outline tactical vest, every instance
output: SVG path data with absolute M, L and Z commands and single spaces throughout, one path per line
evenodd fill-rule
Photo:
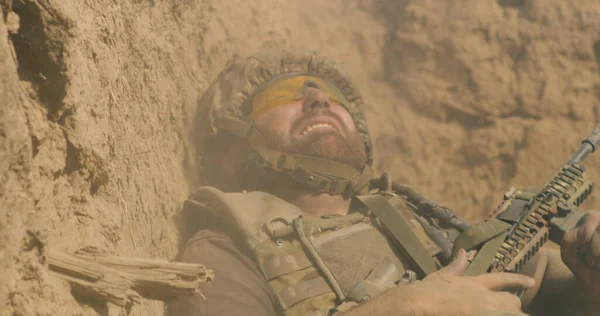
M 225 193 L 210 187 L 202 187 L 193 194 L 188 202 L 195 204 L 222 222 L 232 236 L 241 241 L 253 255 L 256 264 L 272 291 L 280 314 L 287 315 L 328 315 L 360 303 L 390 288 L 415 281 L 436 270 L 441 266 L 435 256 L 440 253 L 440 248 L 429 236 L 423 228 L 423 218 L 416 216 L 404 197 L 393 194 L 361 196 L 354 198 L 349 215 L 320 218 L 304 215 L 298 207 L 265 192 Z M 392 229 L 381 222 L 387 217 L 403 226 Z

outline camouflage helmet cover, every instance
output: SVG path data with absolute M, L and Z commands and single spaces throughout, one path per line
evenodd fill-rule
M 250 109 L 247 102 L 257 90 L 267 85 L 274 80 L 282 76 L 295 73 L 313 75 L 323 78 L 331 82 L 343 93 L 348 102 L 344 105 L 352 117 L 358 131 L 361 135 L 366 150 L 367 158 L 366 165 L 372 165 L 372 145 L 367 123 L 362 110 L 364 106 L 363 100 L 356 86 L 341 71 L 334 62 L 315 52 L 303 50 L 275 49 L 269 49 L 252 55 L 246 58 L 234 58 L 218 76 L 216 80 L 200 98 L 196 124 L 203 129 L 196 132 L 195 137 L 198 141 L 199 151 L 203 151 L 203 141 L 208 137 L 215 136 L 218 130 L 215 123 L 218 119 L 227 116 L 243 120 L 250 123 Z

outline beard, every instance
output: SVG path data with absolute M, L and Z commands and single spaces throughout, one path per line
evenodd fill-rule
M 268 133 L 264 136 L 268 144 L 273 148 L 286 153 L 304 155 L 327 159 L 335 161 L 349 165 L 361 171 L 366 163 L 366 149 L 361 136 L 357 131 L 346 137 L 334 132 L 325 134 L 309 135 L 296 141 L 287 144 L 282 137 Z

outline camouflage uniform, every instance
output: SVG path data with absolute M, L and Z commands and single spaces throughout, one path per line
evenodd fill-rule
M 387 174 L 376 180 L 371 173 L 372 147 L 367 124 L 362 112 L 363 100 L 358 90 L 331 61 L 314 52 L 270 50 L 230 63 L 200 100 L 197 124 L 201 129 L 196 133 L 197 147 L 202 152 L 205 140 L 223 131 L 247 140 L 262 159 L 262 167 L 289 175 L 291 180 L 302 183 L 318 192 L 345 195 L 353 199 L 348 215 L 317 218 L 304 214 L 295 206 L 265 192 L 224 193 L 212 187 L 202 187 L 191 195 L 185 207 L 196 215 L 194 222 L 200 230 L 187 243 L 177 258 L 182 261 L 200 262 L 215 270 L 216 277 L 213 283 L 202 288 L 206 301 L 198 297 L 183 297 L 168 303 L 169 315 L 328 315 L 351 308 L 392 287 L 407 286 L 446 265 L 450 254 L 448 249 L 460 223 L 456 217 L 404 186 L 393 185 Z M 322 78 L 334 84 L 345 96 L 344 106 L 351 115 L 364 143 L 367 155 L 367 165 L 361 170 L 354 170 L 333 162 L 323 162 L 324 168 L 316 168 L 298 157 L 268 149 L 253 128 L 248 101 L 259 91 L 279 78 L 289 75 L 309 75 Z M 446 218 L 428 219 L 422 216 L 425 210 L 436 210 Z M 381 221 L 395 222 L 389 226 Z M 325 168 L 332 173 L 323 174 Z

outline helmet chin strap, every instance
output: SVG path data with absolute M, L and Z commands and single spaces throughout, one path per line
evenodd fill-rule
M 373 170 L 367 165 L 360 170 L 346 164 L 328 159 L 296 154 L 288 154 L 269 148 L 265 140 L 252 124 L 230 117 L 224 117 L 215 122 L 215 128 L 226 131 L 247 141 L 262 161 L 262 167 L 291 176 L 294 180 L 311 188 L 318 192 L 333 195 L 339 195 L 350 196 L 354 194 L 364 194 L 368 192 L 368 185 L 373 176 Z

